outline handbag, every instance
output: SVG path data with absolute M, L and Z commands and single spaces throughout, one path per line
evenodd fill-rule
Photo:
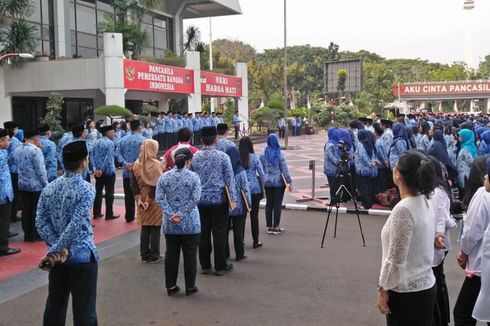
M 262 179 L 261 180 L 260 176 L 257 176 L 258 181 L 260 189 L 260 200 L 264 198 L 265 196 L 264 189 L 264 185 Z

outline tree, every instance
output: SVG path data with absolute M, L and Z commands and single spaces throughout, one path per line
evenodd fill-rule
M 103 106 L 97 107 L 94 111 L 95 114 L 108 117 L 112 120 L 113 118 L 118 117 L 131 117 L 133 113 L 128 109 L 115 105 L 106 105 L 108 106 Z
M 201 43 L 201 37 L 199 28 L 195 26 L 189 26 L 186 31 L 185 38 L 183 46 L 184 51 L 193 51 L 193 50 L 197 51 L 196 48 Z
M 61 123 L 61 116 L 62 106 L 64 102 L 63 94 L 56 92 L 50 92 L 46 106 L 46 112 L 44 118 L 40 120 L 42 124 L 47 124 L 54 133 L 59 133 L 64 132 Z
M 490 54 L 486 56 L 485 57 L 484 61 L 480 62 L 478 70 L 478 75 L 482 78 L 490 78 Z
M 347 78 L 347 71 L 344 69 L 339 69 L 337 72 L 337 80 L 338 78 L 337 87 L 337 91 L 339 92 L 339 96 L 342 97 L 345 90 L 345 85 Z
M 0 55 L 11 53 L 33 53 L 39 41 L 36 34 L 37 28 L 33 25 L 24 20 L 29 17 L 32 13 L 34 6 L 33 0 L 2 0 L 0 3 L 0 16 L 5 16 L 10 18 L 11 22 L 7 29 L 0 32 Z M 23 61 L 19 58 L 15 57 L 10 59 L 12 64 L 16 66 L 20 65 Z M 0 65 L 4 63 L 0 61 Z

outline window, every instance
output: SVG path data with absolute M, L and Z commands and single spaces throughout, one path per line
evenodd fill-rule
M 35 26 L 37 30 L 37 34 L 39 38 L 39 42 L 36 51 L 39 54 L 48 55 L 54 59 L 55 53 L 54 23 L 53 10 L 53 0 L 36 0 L 34 3 L 33 13 L 28 19 L 29 22 Z
M 149 41 L 148 47 L 143 50 L 143 56 L 164 57 L 166 50 L 174 50 L 173 39 L 173 19 L 165 16 L 153 13 L 155 14 L 151 15 L 145 14 L 141 27 L 142 30 L 147 32 Z

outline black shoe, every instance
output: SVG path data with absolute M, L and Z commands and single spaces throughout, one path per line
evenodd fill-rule
M 193 294 L 198 292 L 198 288 L 196 287 L 192 287 L 194 288 L 186 289 L 186 296 L 189 296 Z
M 93 218 L 96 219 L 103 217 L 105 215 L 98 213 L 100 214 L 95 214 L 94 213 Z
M 201 270 L 201 274 L 204 275 L 210 274 L 212 270 L 211 266 L 210 268 L 204 269 Z
M 160 256 L 156 257 L 148 259 L 148 263 L 152 264 L 156 264 L 164 261 L 165 259 L 165 257 L 163 256 Z
M 130 219 L 127 219 L 126 217 L 126 222 L 129 223 L 133 222 L 135 219 L 134 218 Z
M 263 246 L 263 243 L 259 241 L 259 242 L 253 244 L 253 248 L 256 249 Z
M 248 258 L 247 257 L 246 255 L 243 256 L 239 258 L 236 258 L 236 261 L 239 262 L 244 260 Z
M 168 296 L 172 296 L 174 294 L 179 292 L 180 290 L 179 286 L 175 286 L 171 288 L 167 288 L 167 292 Z
M 10 232 L 9 230 L 8 234 L 8 238 L 15 237 L 19 234 L 16 232 Z
M 106 216 L 105 220 L 111 220 L 116 219 L 120 217 L 120 215 L 113 215 L 111 216 Z
M 233 264 L 228 264 L 225 268 L 224 270 L 216 271 L 215 270 L 215 275 L 218 276 L 222 276 L 227 273 L 232 271 L 234 267 L 233 268 Z
M 21 252 L 21 249 L 17 248 L 8 248 L 5 250 L 0 251 L 0 256 L 4 256 L 13 255 L 18 253 Z

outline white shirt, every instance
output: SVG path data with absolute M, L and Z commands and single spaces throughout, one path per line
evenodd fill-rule
M 417 292 L 431 288 L 435 283 L 435 278 L 432 269 L 434 250 L 435 219 L 431 199 L 426 199 L 424 195 L 403 198 L 393 209 L 381 232 L 382 248 L 382 262 L 379 280 L 379 285 L 384 289 L 399 292 Z
M 434 191 L 432 198 L 431 197 L 435 216 L 435 233 L 443 234 L 445 239 L 445 249 L 440 249 L 434 248 L 434 257 L 433 266 L 437 266 L 441 264 L 445 257 L 445 252 L 451 250 L 450 234 L 450 230 L 456 227 L 456 222 L 452 218 L 450 214 L 450 200 L 448 195 L 444 188 L 440 187 L 436 187 Z
M 479 276 L 481 275 L 481 258 L 482 250 L 481 250 L 484 233 L 490 222 L 490 193 L 486 192 L 484 187 L 480 187 L 471 200 L 466 214 L 463 219 L 464 225 L 460 243 L 462 251 L 469 256 L 467 265 L 465 270 L 468 276 L 473 274 Z
M 484 237 L 482 247 L 481 265 L 482 269 L 481 280 L 481 286 L 480 290 L 473 312 L 473 317 L 478 320 L 485 322 L 490 322 L 490 258 L 490 226 L 488 226 L 484 234 Z

